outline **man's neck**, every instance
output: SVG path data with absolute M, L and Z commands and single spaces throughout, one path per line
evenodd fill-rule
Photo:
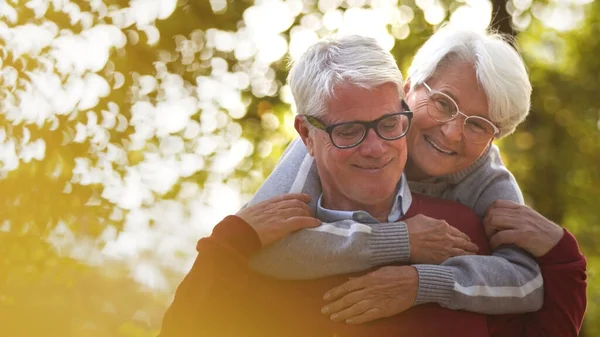
M 383 201 L 372 204 L 368 204 L 360 203 L 342 198 L 330 198 L 324 190 L 323 192 L 321 206 L 327 209 L 345 211 L 357 211 L 361 210 L 367 212 L 374 218 L 381 222 L 388 222 L 388 216 L 394 203 L 396 197 L 397 197 L 395 193 Z

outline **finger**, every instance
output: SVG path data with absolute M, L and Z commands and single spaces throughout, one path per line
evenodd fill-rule
M 296 217 L 292 217 L 285 221 L 288 226 L 294 231 L 306 228 L 312 228 L 317 227 L 321 225 L 321 220 L 308 216 L 294 216 Z
M 377 307 L 375 307 L 367 310 L 361 314 L 346 320 L 346 323 L 351 324 L 360 324 L 365 323 L 381 318 L 385 317 L 384 312 L 381 308 Z
M 475 253 L 479 251 L 479 247 L 474 243 L 470 241 L 467 241 L 461 238 L 457 238 L 454 242 L 454 247 L 457 248 L 461 249 L 466 251 Z
M 326 305 L 321 309 L 321 313 L 332 316 L 338 317 L 338 313 L 354 305 L 359 302 L 363 302 L 365 295 L 365 290 L 358 290 L 347 294 L 341 298 L 334 302 L 330 303 Z
M 291 208 L 309 208 L 308 204 L 302 201 L 302 200 L 291 198 L 293 199 L 288 199 L 280 200 L 271 204 L 274 206 L 280 209 Z
M 453 236 L 461 238 L 467 241 L 471 241 L 471 239 L 467 234 L 452 226 L 450 226 L 450 234 L 454 235 Z
M 500 231 L 494 235 L 490 238 L 490 244 L 492 248 L 493 249 L 495 249 L 499 246 L 505 244 L 516 244 L 518 240 L 519 231 L 515 230 L 502 230 L 504 231 Z
M 330 319 L 337 322 L 344 321 L 355 317 L 362 314 L 368 310 L 372 308 L 368 301 L 359 301 L 348 307 L 338 312 L 336 312 L 330 316 Z
M 499 231 L 496 227 L 484 223 L 484 229 L 486 236 L 488 239 L 488 240 L 495 234 Z
M 309 214 L 312 214 L 312 211 L 309 205 L 306 203 L 299 200 L 295 201 L 295 207 L 303 210 Z
M 484 219 L 484 226 L 487 226 L 495 228 L 498 231 L 518 228 L 520 222 L 519 219 L 509 214 L 495 214 L 489 216 Z
M 350 280 L 341 285 L 330 290 L 324 295 L 323 299 L 327 301 L 334 300 L 354 291 L 359 290 L 364 288 L 364 277 L 357 277 Z
M 312 199 L 311 195 L 303 193 L 293 193 L 287 195 L 292 199 L 296 199 L 303 202 L 304 203 L 309 203 Z
M 493 209 L 503 208 L 512 209 L 518 209 L 524 206 L 520 204 L 512 201 L 506 200 L 495 200 L 488 208 L 488 210 Z
M 299 193 L 288 193 L 290 194 L 285 194 L 276 196 L 272 198 L 265 200 L 268 202 L 278 202 L 288 200 L 292 200 L 294 199 L 299 200 L 306 203 L 310 202 L 312 198 L 309 194 Z
M 505 200 L 496 200 L 485 210 L 484 216 L 486 217 L 491 213 L 499 211 L 513 210 L 519 208 L 521 204 L 517 204 L 511 201 Z
M 307 214 L 313 213 L 308 205 L 308 204 L 296 199 L 289 199 L 287 200 L 283 200 L 278 202 L 273 205 L 274 209 L 278 210 L 295 209 L 301 210 L 305 213 L 309 213 Z
M 486 214 L 484 218 L 492 218 L 498 216 L 503 216 L 514 215 L 515 213 L 515 209 L 503 208 L 495 208 L 490 210 L 486 213 Z
M 304 209 L 298 208 L 286 208 L 282 209 L 278 209 L 272 210 L 268 212 L 265 212 L 265 214 L 269 214 L 271 217 L 276 218 L 289 219 L 295 217 L 308 217 L 312 215 L 312 213 Z

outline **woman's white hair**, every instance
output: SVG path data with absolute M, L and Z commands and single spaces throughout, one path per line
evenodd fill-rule
M 411 91 L 416 87 L 436 75 L 441 69 L 466 62 L 473 64 L 479 84 L 487 94 L 490 119 L 500 130 L 498 138 L 508 135 L 525 119 L 530 109 L 530 104 L 532 88 L 524 62 L 510 38 L 504 35 L 490 31 L 476 31 L 453 27 L 448 25 L 440 29 L 426 41 L 416 54 L 410 67 L 408 73 Z
M 345 37 L 332 37 L 323 39 L 312 46 L 297 60 L 290 70 L 288 80 L 296 104 L 297 112 L 300 114 L 318 117 L 326 114 L 327 101 L 335 95 L 336 85 L 347 83 L 368 89 L 373 89 L 385 83 L 395 83 L 398 89 L 399 97 L 404 97 L 402 75 L 391 53 L 379 45 L 375 39 L 368 37 L 353 35 Z

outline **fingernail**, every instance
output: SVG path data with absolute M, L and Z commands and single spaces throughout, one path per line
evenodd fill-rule
M 328 307 L 324 307 L 321 309 L 321 313 L 324 314 L 329 314 L 330 312 L 330 308 Z
M 340 317 L 339 316 L 338 314 L 334 314 L 330 316 L 330 319 L 335 321 L 336 320 Z
M 347 324 L 352 324 L 354 321 L 351 319 L 349 319 L 345 321 Z
M 323 298 L 325 300 L 329 300 L 331 296 L 330 293 L 326 293 Z

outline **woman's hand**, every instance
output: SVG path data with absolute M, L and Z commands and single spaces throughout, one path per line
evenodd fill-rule
M 316 227 L 320 225 L 321 221 L 311 216 L 311 210 L 307 204 L 311 199 L 310 195 L 304 194 L 287 194 L 272 198 L 257 204 L 241 209 L 236 215 L 244 220 L 255 230 L 259 237 L 263 247 L 281 239 L 290 233 L 302 229 Z
M 497 200 L 487 209 L 484 224 L 486 234 L 493 249 L 504 244 L 513 244 L 527 251 L 536 257 L 542 256 L 549 252 L 560 240 L 564 233 L 562 228 L 544 217 L 534 210 L 527 206 L 504 200 Z
M 440 264 L 449 258 L 456 256 L 467 255 L 475 255 L 478 251 L 478 246 L 472 242 L 467 234 L 450 225 L 445 221 L 419 214 L 405 221 L 409 235 L 410 255 L 409 262 L 412 264 Z
M 350 324 L 359 324 L 398 314 L 412 307 L 418 292 L 418 274 L 416 268 L 409 266 L 387 266 L 362 276 L 353 278 L 341 285 L 325 293 L 324 299 L 333 302 L 323 307 L 321 312 L 334 321 L 344 321 Z

